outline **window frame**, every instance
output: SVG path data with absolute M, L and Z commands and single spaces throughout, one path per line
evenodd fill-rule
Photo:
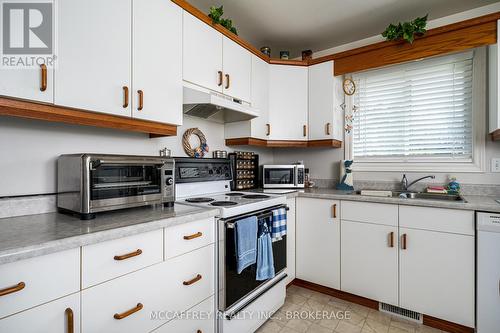
M 385 157 L 356 162 L 355 159 L 352 167 L 354 171 L 391 171 L 414 172 L 455 172 L 474 173 L 485 172 L 485 154 L 486 126 L 487 96 L 486 92 L 487 70 L 487 56 L 486 47 L 474 48 L 473 65 L 472 119 L 473 125 L 472 161 L 468 162 L 448 160 L 438 161 L 433 159 L 414 161 L 404 161 L 400 158 L 395 158 Z M 345 151 L 344 158 L 349 160 L 353 158 L 353 137 L 352 133 L 344 132 Z M 354 96 L 346 96 L 346 110 L 352 109 Z

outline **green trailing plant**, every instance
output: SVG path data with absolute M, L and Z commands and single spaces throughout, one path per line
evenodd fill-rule
M 227 18 L 222 18 L 223 13 L 224 13 L 222 4 L 220 7 L 211 6 L 210 11 L 208 15 L 212 20 L 213 25 L 214 24 L 219 24 L 221 25 L 236 35 L 238 35 L 237 30 L 233 25 L 232 20 Z
M 397 40 L 401 39 L 405 40 L 410 43 L 413 43 L 415 35 L 423 35 L 426 31 L 426 27 L 428 15 L 422 17 L 418 17 L 412 21 L 407 22 L 399 23 L 395 25 L 391 23 L 381 35 L 388 40 Z

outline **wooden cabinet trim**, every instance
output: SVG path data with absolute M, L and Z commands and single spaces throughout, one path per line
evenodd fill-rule
M 111 115 L 107 114 L 77 109 L 53 105 L 20 100 L 10 98 L 0 97 L 0 116 L 10 116 L 55 122 L 115 129 L 136 132 L 148 133 L 151 137 L 162 136 L 174 136 L 178 133 L 175 125 L 159 123 L 155 122 Z
M 329 148 L 342 148 L 342 141 L 335 140 L 333 139 L 301 141 L 297 140 L 268 140 L 260 139 L 249 137 L 244 137 L 242 138 L 226 139 L 224 143 L 228 146 L 240 146 L 244 145 L 253 146 L 273 148 L 318 148 L 322 147 Z
M 500 141 L 500 129 L 497 129 L 497 130 L 491 133 L 491 137 L 493 141 Z

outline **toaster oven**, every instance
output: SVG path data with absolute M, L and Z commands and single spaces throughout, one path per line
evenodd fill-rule
M 174 159 L 158 156 L 142 156 L 91 154 L 72 154 L 70 155 L 61 155 L 58 160 L 58 185 L 57 204 L 59 211 L 79 214 L 82 219 L 90 219 L 95 217 L 95 213 L 100 212 L 156 204 L 162 204 L 166 206 L 172 206 L 175 200 L 174 167 Z

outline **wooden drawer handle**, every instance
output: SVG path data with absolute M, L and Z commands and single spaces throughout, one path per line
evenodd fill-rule
M 303 136 L 306 137 L 307 135 L 307 125 L 303 125 Z
M 402 243 L 401 248 L 404 250 L 408 249 L 407 248 L 407 234 L 403 234 L 402 237 Z
M 143 109 L 144 96 L 144 92 L 141 90 L 139 90 L 137 91 L 138 95 L 138 106 L 137 110 L 140 111 L 144 110 Z
M 394 232 L 390 232 L 389 235 L 389 247 L 393 248 L 394 246 Z
M 198 232 L 196 233 L 191 235 L 183 236 L 184 240 L 190 240 L 201 237 L 203 235 L 202 232 Z
M 119 313 L 115 313 L 114 316 L 115 319 L 120 320 L 125 318 L 129 316 L 134 313 L 138 312 L 139 311 L 143 308 L 143 304 L 139 303 L 137 303 L 136 307 L 133 308 L 127 311 L 120 314 Z
M 197 330 L 197 333 L 204 333 L 200 330 Z
M 73 312 L 71 308 L 66 308 L 65 312 L 67 319 L 67 333 L 74 333 L 74 316 Z
M 40 91 L 44 92 L 47 88 L 47 67 L 45 64 L 41 64 L 40 66 L 41 70 L 41 78 L 40 87 Z
M 333 204 L 332 208 L 332 212 L 333 218 L 337 218 L 337 204 Z
M 24 282 L 19 282 L 17 285 L 0 290 L 0 296 L 3 296 L 20 291 L 26 287 L 24 286 L 26 286 Z
M 223 82 L 223 73 L 222 71 L 218 71 L 218 86 L 222 86 Z
M 123 108 L 127 108 L 128 107 L 129 99 L 129 88 L 126 86 L 124 86 L 122 87 L 123 91 Z
M 271 132 L 271 125 L 270 124 L 266 124 L 267 129 L 266 136 L 269 136 Z
M 198 275 L 194 278 L 188 281 L 184 281 L 183 284 L 183 285 L 188 286 L 193 284 L 201 280 L 202 279 L 202 275 L 198 274 L 196 274 Z
M 225 89 L 229 89 L 230 85 L 230 76 L 229 74 L 225 74 L 226 82 Z
M 142 254 L 142 250 L 140 249 L 139 249 L 135 251 L 127 254 L 122 255 L 118 255 L 114 256 L 114 260 L 120 261 L 123 260 L 128 259 L 133 257 L 138 256 Z
M 327 123 L 326 126 L 326 135 L 330 135 L 331 133 L 331 123 Z

